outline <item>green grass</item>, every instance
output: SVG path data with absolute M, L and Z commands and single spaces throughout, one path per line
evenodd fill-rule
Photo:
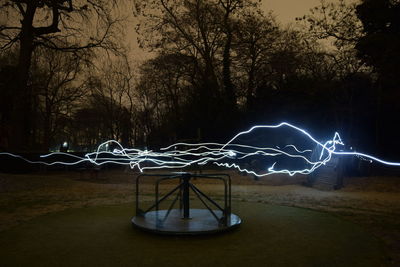
M 134 204 L 73 209 L 42 216 L 0 233 L 0 252 L 1 266 L 211 266 L 367 266 L 380 266 L 384 264 L 384 254 L 381 242 L 357 225 L 329 214 L 305 209 L 253 203 L 234 202 L 234 211 L 242 218 L 243 223 L 238 229 L 224 234 L 195 237 L 160 236 L 143 232 L 132 228 L 130 220 L 134 213 Z

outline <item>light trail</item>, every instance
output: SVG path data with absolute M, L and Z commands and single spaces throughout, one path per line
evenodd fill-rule
M 88 153 L 83 157 L 61 152 L 56 152 L 39 156 L 51 162 L 42 160 L 36 161 L 29 160 L 19 155 L 3 152 L 0 155 L 4 155 L 22 159 L 29 163 L 34 164 L 54 165 L 58 164 L 67 165 L 75 165 L 87 162 L 96 165 L 102 165 L 110 163 L 129 166 L 133 169 L 136 168 L 141 171 L 156 169 L 182 169 L 194 165 L 202 166 L 211 163 L 221 167 L 232 168 L 242 172 L 260 177 L 276 173 L 283 173 L 292 176 L 296 174 L 309 174 L 330 161 L 334 155 L 341 156 L 354 156 L 392 166 L 400 166 L 400 162 L 391 162 L 363 153 L 352 151 L 337 151 L 337 146 L 345 146 L 340 136 L 336 131 L 332 140 L 320 142 L 305 130 L 286 122 L 275 125 L 256 125 L 247 130 L 238 133 L 226 143 L 176 143 L 156 151 L 131 148 L 124 148 L 119 142 L 112 140 L 104 142 L 98 146 L 95 152 Z M 257 130 L 279 130 L 284 128 L 294 130 L 297 137 L 304 137 L 306 141 L 310 143 L 311 149 L 300 148 L 294 144 L 289 144 L 281 148 L 277 146 L 255 146 L 241 143 L 240 138 L 249 136 Z M 278 166 L 281 159 L 295 160 L 307 167 L 301 168 L 284 168 Z M 255 158 L 263 164 L 262 170 L 256 170 L 253 166 L 249 166 L 248 161 Z M 72 160 L 71 162 L 57 161 L 51 161 L 51 157 L 62 155 Z M 111 146 L 116 148 L 112 151 L 103 151 Z M 315 151 L 320 151 L 315 160 Z M 276 157 L 276 162 L 267 163 Z

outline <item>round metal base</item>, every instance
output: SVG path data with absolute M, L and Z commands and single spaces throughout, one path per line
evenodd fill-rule
M 144 216 L 136 216 L 132 218 L 132 224 L 140 229 L 161 234 L 180 235 L 196 235 L 223 232 L 234 228 L 240 225 L 241 221 L 240 217 L 234 214 L 231 214 L 226 225 L 218 222 L 210 213 L 210 211 L 205 209 L 190 209 L 190 219 L 183 219 L 179 209 L 172 209 L 167 217 L 166 215 L 168 211 L 166 210 L 153 211 L 145 213 Z M 222 212 L 218 210 L 213 210 L 218 217 L 222 217 Z

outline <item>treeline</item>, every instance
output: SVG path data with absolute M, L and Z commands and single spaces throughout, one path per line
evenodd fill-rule
M 12 107 L 21 100 L 21 94 L 14 94 L 15 83 L 19 86 L 18 65 L 21 52 L 11 46 L 1 53 L 1 88 L 0 135 L 2 148 L 6 150 L 25 149 L 13 145 L 14 131 L 19 129 L 29 136 L 23 146 L 31 150 L 47 150 L 59 146 L 66 140 L 74 150 L 91 150 L 101 142 L 110 139 L 115 139 L 128 146 L 143 147 L 156 147 L 178 141 L 225 141 L 237 131 L 256 124 L 269 124 L 288 121 L 308 129 L 322 139 L 328 139 L 338 130 L 348 146 L 368 152 L 377 151 L 396 157 L 396 151 L 400 146 L 395 129 L 400 122 L 398 101 L 399 95 L 399 22 L 398 17 L 399 3 L 395 1 L 365 0 L 354 5 L 343 1 L 328 3 L 324 1 L 318 6 L 289 26 L 284 27 L 276 22 L 273 13 L 263 13 L 257 0 L 149 0 L 134 2 L 134 14 L 139 22 L 136 26 L 140 45 L 153 53 L 154 57 L 139 64 L 131 62 L 124 51 L 111 44 L 111 38 L 105 50 L 115 54 L 103 61 L 99 55 L 106 55 L 93 47 L 58 49 L 45 44 L 33 50 L 28 80 L 26 84 L 29 108 L 17 110 Z M 24 118 L 29 125 L 27 130 L 12 126 L 16 118 Z M 14 116 L 14 112 L 20 112 L 24 116 Z

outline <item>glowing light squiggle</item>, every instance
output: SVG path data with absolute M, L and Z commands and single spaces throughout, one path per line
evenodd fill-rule
M 41 161 L 32 161 L 17 155 L 5 152 L 0 154 L 22 159 L 29 163 L 36 164 L 54 165 L 58 164 L 69 165 L 76 165 L 84 162 L 88 162 L 97 165 L 102 165 L 111 163 L 130 166 L 132 169 L 136 168 L 141 171 L 155 169 L 180 169 L 194 165 L 204 165 L 211 163 L 221 167 L 233 168 L 245 173 L 252 174 L 259 177 L 277 173 L 282 173 L 291 175 L 300 174 L 310 174 L 318 168 L 328 163 L 334 155 L 341 156 L 356 156 L 383 164 L 394 166 L 400 166 L 400 162 L 392 162 L 383 160 L 371 155 L 366 154 L 353 151 L 337 151 L 337 146 L 344 146 L 339 133 L 335 132 L 334 137 L 330 140 L 323 142 L 318 141 L 309 133 L 305 130 L 286 122 L 275 125 L 260 125 L 254 126 L 247 130 L 241 132 L 236 135 L 226 143 L 200 143 L 196 144 L 188 143 L 177 143 L 161 149 L 158 151 L 134 149 L 135 148 L 124 148 L 121 144 L 114 140 L 110 140 L 100 144 L 95 152 L 88 153 L 83 157 L 78 156 L 62 152 L 56 152 L 41 156 L 42 159 L 47 159 L 51 160 L 51 156 L 62 155 L 66 156 L 74 160 L 71 162 L 55 161 L 51 162 Z M 240 143 L 240 138 L 261 129 L 278 129 L 284 127 L 293 130 L 300 136 L 305 137 L 307 141 L 314 145 L 314 149 L 300 149 L 293 144 L 285 145 L 282 149 L 278 146 L 270 147 L 254 146 Z M 277 160 L 269 166 L 264 166 L 263 170 L 255 170 L 243 163 L 254 157 L 265 157 L 269 159 L 276 157 L 298 160 L 307 167 L 300 169 L 293 169 L 277 167 Z M 116 147 L 113 151 L 102 151 L 111 146 Z M 320 151 L 316 158 L 313 152 Z

